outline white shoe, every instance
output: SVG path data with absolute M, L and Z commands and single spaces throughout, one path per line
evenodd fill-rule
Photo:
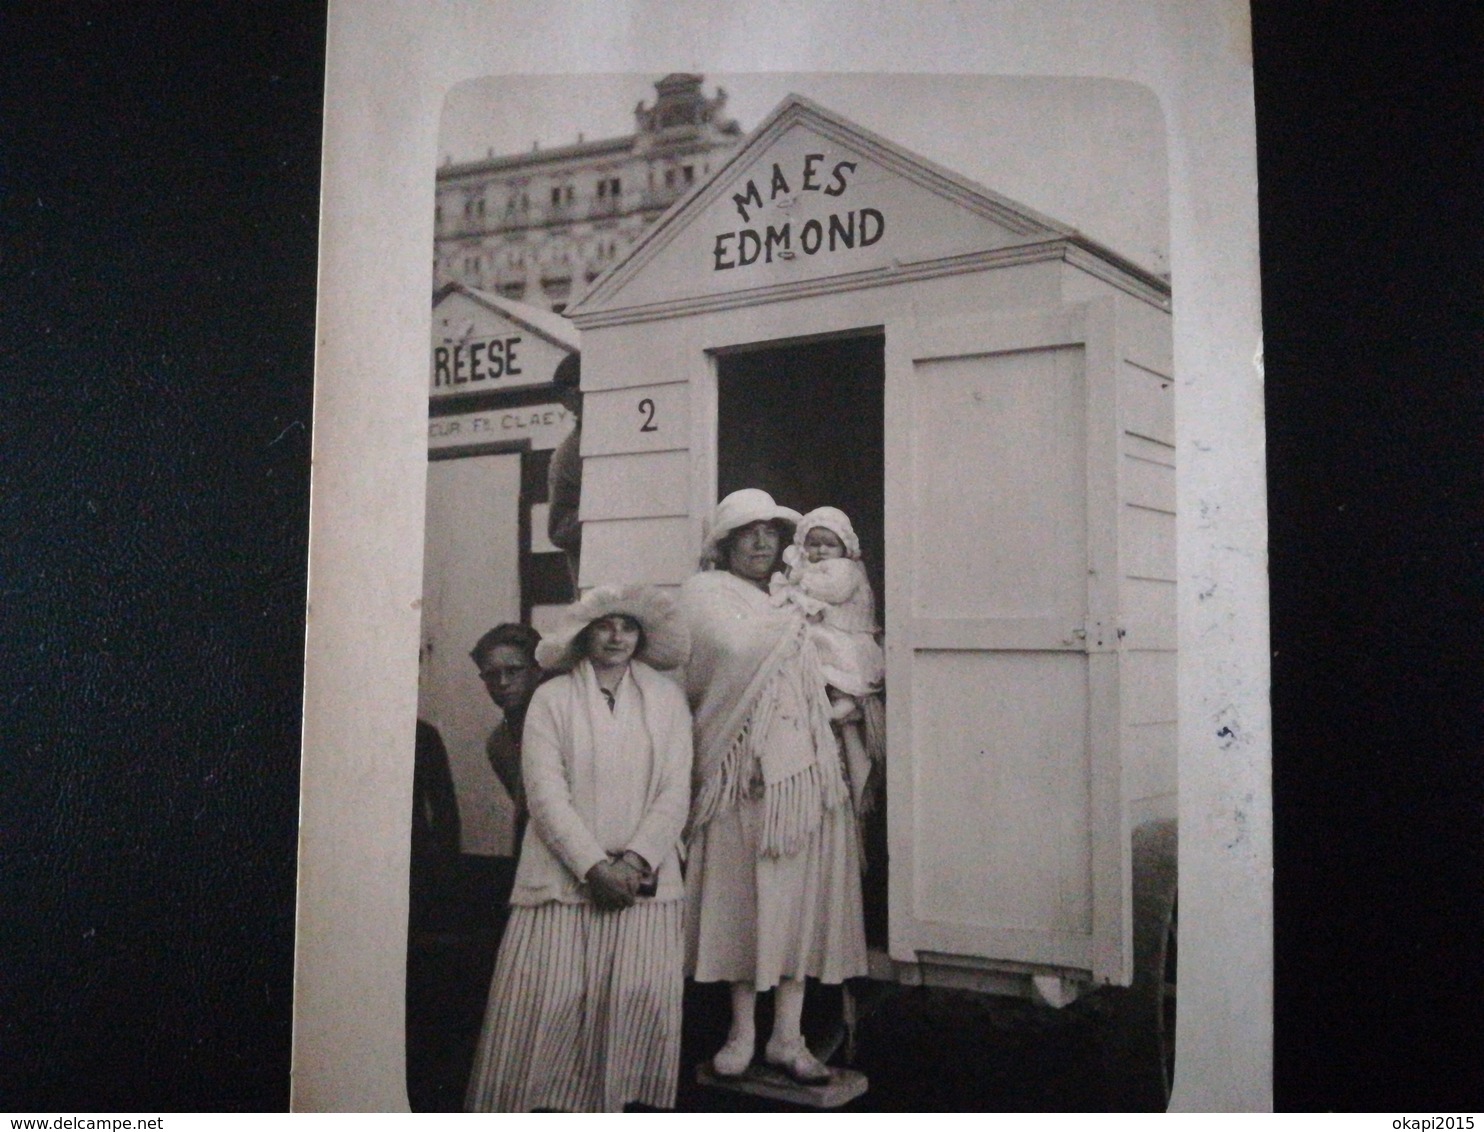
M 722 1048 L 712 1059 L 712 1068 L 717 1076 L 729 1078 L 742 1076 L 750 1066 L 754 1056 L 755 1038 L 750 1036 L 745 1038 L 730 1038 Z
M 765 1049 L 765 1063 L 782 1070 L 798 1084 L 812 1085 L 828 1083 L 832 1076 L 830 1069 L 812 1054 L 802 1036 L 783 1042 L 771 1038 Z

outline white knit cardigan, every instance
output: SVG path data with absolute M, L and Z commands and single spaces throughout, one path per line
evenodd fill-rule
M 689 809 L 692 756 L 692 724 L 684 695 L 674 682 L 635 659 L 627 671 L 641 700 L 643 732 L 634 740 L 651 744 L 652 754 L 639 823 L 620 843 L 603 845 L 596 836 L 598 760 L 618 753 L 594 749 L 593 728 L 585 725 L 581 715 L 593 711 L 608 712 L 588 662 L 538 687 L 526 715 L 522 746 L 522 771 L 530 815 L 510 903 L 527 906 L 554 900 L 576 904 L 589 899 L 581 878 L 610 851 L 634 850 L 657 870 L 657 900 L 676 900 L 683 895 L 678 848 Z

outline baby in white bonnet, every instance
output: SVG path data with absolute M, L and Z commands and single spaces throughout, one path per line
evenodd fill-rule
M 810 622 L 809 632 L 818 653 L 832 704 L 832 717 L 841 728 L 857 809 L 863 808 L 871 761 L 862 732 L 862 699 L 880 694 L 884 680 L 884 654 L 878 641 L 874 597 L 860 557 L 859 540 L 847 515 L 835 507 L 819 507 L 805 514 L 796 527 L 794 542 L 783 553 L 786 572 L 774 573 L 769 587 L 776 604 L 794 603 Z

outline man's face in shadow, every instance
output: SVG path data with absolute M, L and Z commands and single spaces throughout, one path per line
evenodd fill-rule
M 483 655 L 479 668 L 479 675 L 491 700 L 504 712 L 522 708 L 527 704 L 539 681 L 540 669 L 519 648 L 512 645 L 497 645 Z

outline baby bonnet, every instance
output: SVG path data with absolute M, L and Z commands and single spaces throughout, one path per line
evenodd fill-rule
M 859 540 L 847 515 L 837 508 L 826 506 L 813 509 L 804 515 L 797 524 L 794 540 L 796 546 L 802 547 L 808 531 L 817 527 L 828 529 L 840 538 L 845 547 L 847 556 L 852 559 L 860 559 L 860 547 Z

